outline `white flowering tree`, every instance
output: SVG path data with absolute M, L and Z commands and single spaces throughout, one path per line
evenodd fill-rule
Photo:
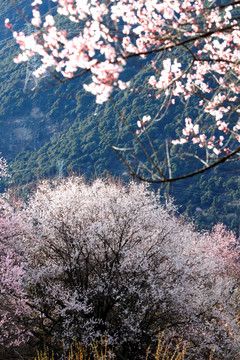
M 29 220 L 29 232 L 25 239 L 26 254 L 29 264 L 26 282 L 29 288 L 29 303 L 41 316 L 35 323 L 35 335 L 38 327 L 40 335 L 45 337 L 45 341 L 54 339 L 69 343 L 74 338 L 86 344 L 94 343 L 106 335 L 108 343 L 112 345 L 116 354 L 124 358 L 139 359 L 145 356 L 146 347 L 156 342 L 159 331 L 165 331 L 171 337 L 186 341 L 188 349 L 186 359 L 206 359 L 214 348 L 219 359 L 234 359 L 239 349 L 238 342 L 237 303 L 239 266 L 237 262 L 238 252 L 235 237 L 221 227 L 214 229 L 211 235 L 201 235 L 193 231 L 190 225 L 174 216 L 174 208 L 170 204 L 166 210 L 160 205 L 156 196 L 142 185 L 130 184 L 127 188 L 115 183 L 98 180 L 88 185 L 78 178 L 64 180 L 61 184 L 43 183 L 30 200 L 25 211 Z
M 179 138 L 171 142 L 177 146 L 190 143 L 206 150 L 206 157 L 200 159 L 204 166 L 195 173 L 200 173 L 229 159 L 239 152 L 240 129 L 239 114 L 239 78 L 240 74 L 239 55 L 240 32 L 239 25 L 239 1 L 191 0 L 108 0 L 104 1 L 90 0 L 52 0 L 57 6 L 57 13 L 69 20 L 66 27 L 59 24 L 51 14 L 42 19 L 41 12 L 42 0 L 33 0 L 32 20 L 25 17 L 36 29 L 31 35 L 12 31 L 21 51 L 14 61 L 18 63 L 27 60 L 36 54 L 41 58 L 41 64 L 35 72 L 35 77 L 41 77 L 50 69 L 55 72 L 54 77 L 62 81 L 84 77 L 83 87 L 95 96 L 97 103 L 102 104 L 111 98 L 111 93 L 116 89 L 136 93 L 145 101 L 150 98 L 160 101 L 158 106 L 154 103 L 155 113 L 139 115 L 137 132 L 130 127 L 124 115 L 124 109 L 119 109 L 114 105 L 120 117 L 147 156 L 151 169 L 145 166 L 146 176 L 140 179 L 152 182 L 171 182 L 179 178 L 173 178 L 169 162 L 168 177 L 162 167 L 163 155 L 157 153 L 148 134 L 151 124 L 168 114 L 170 109 L 178 106 L 183 116 L 184 128 Z M 141 62 L 141 67 L 148 67 L 151 74 L 144 78 L 144 91 L 139 94 L 139 89 L 131 86 L 131 76 L 132 60 Z M 136 170 L 124 156 L 126 149 L 116 148 L 107 140 L 127 167 L 132 175 L 138 176 Z M 143 144 L 143 133 L 149 141 L 150 151 Z M 7 18 L 5 24 L 10 30 L 14 29 Z M 196 174 L 192 172 L 188 174 L 181 174 L 180 179 Z M 67 31 L 72 25 L 76 31 L 73 35 Z M 83 76 L 89 74 L 89 81 Z M 11 0 L 15 7 L 15 1 Z

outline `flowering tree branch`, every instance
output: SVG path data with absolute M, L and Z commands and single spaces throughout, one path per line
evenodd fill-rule
M 141 60 L 143 65 L 151 68 L 153 75 L 145 79 L 145 88 L 149 91 L 146 95 L 162 103 L 164 95 L 172 107 L 180 103 L 185 107 L 187 114 L 182 136 L 171 143 L 177 146 L 188 143 L 201 147 L 205 147 L 215 155 L 222 156 L 222 160 L 216 160 L 206 168 L 180 178 L 188 177 L 207 170 L 225 161 L 236 154 L 240 140 L 239 102 L 240 88 L 239 84 L 240 70 L 239 56 L 240 32 L 239 1 L 230 1 L 223 4 L 212 1 L 166 0 L 162 1 L 154 0 L 141 2 L 129 0 L 104 1 L 100 3 L 96 0 L 89 1 L 53 0 L 57 5 L 57 13 L 65 17 L 78 28 L 73 36 L 67 30 L 56 24 L 55 19 L 52 15 L 47 15 L 43 21 L 40 10 L 43 0 L 34 0 L 31 23 L 37 30 L 28 36 L 22 32 L 16 33 L 7 18 L 5 25 L 12 30 L 21 52 L 14 61 L 18 63 L 27 60 L 37 54 L 43 62 L 35 72 L 35 76 L 40 77 L 50 68 L 55 70 L 54 75 L 58 81 L 63 82 L 89 74 L 89 83 L 84 76 L 83 86 L 85 90 L 96 96 L 96 102 L 101 104 L 107 101 L 115 89 L 137 93 L 137 89 L 131 86 L 131 77 L 126 74 L 131 68 L 131 60 L 137 58 Z M 155 149 L 151 146 L 153 158 L 145 147 L 145 154 L 163 182 L 171 180 L 166 180 Z M 192 117 L 191 108 L 197 108 L 203 112 L 199 118 Z M 143 150 L 143 143 L 133 135 L 133 129 L 127 128 Z M 137 133 L 146 131 L 146 126 L 141 124 Z M 214 124 L 215 132 L 211 133 L 210 120 Z M 146 136 L 151 145 L 150 134 L 146 132 Z M 208 122 L 203 120 L 203 114 L 208 118 Z M 231 138 L 230 147 L 225 145 Z M 142 117 L 149 118 L 149 113 Z M 187 102 L 190 106 L 187 110 Z

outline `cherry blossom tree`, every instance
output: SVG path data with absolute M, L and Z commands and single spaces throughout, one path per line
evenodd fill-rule
M 201 235 L 194 231 L 190 225 L 174 215 L 175 210 L 172 204 L 168 204 L 166 210 L 161 206 L 155 194 L 147 190 L 145 186 L 132 183 L 126 187 L 109 181 L 97 180 L 90 185 L 85 184 L 81 178 L 69 178 L 59 184 L 47 182 L 42 183 L 36 192 L 30 199 L 24 211 L 29 222 L 29 231 L 24 240 L 29 265 L 25 281 L 30 289 L 28 300 L 41 315 L 34 323 L 36 335 L 39 326 L 39 336 L 45 334 L 45 342 L 52 338 L 69 343 L 74 338 L 86 344 L 98 341 L 106 335 L 109 343 L 114 347 L 116 354 L 124 358 L 139 359 L 146 356 L 145 348 L 157 341 L 158 332 L 164 330 L 171 338 L 183 339 L 188 345 L 187 359 L 206 359 L 214 347 L 218 359 L 234 359 L 239 349 L 238 337 L 237 308 L 239 263 L 237 263 L 238 249 L 236 240 L 233 235 L 220 227 L 214 229 L 212 234 Z
M 239 77 L 240 73 L 239 54 L 240 31 L 239 26 L 239 0 L 228 1 L 150 0 L 108 0 L 104 1 L 52 0 L 57 6 L 57 13 L 69 21 L 67 26 L 62 28 L 52 15 L 41 16 L 42 0 L 33 0 L 32 19 L 28 20 L 35 28 L 35 32 L 30 35 L 15 31 L 7 18 L 4 24 L 12 30 L 21 52 L 15 59 L 17 63 L 25 61 L 37 54 L 40 58 L 42 63 L 35 72 L 35 77 L 41 77 L 50 69 L 55 72 L 54 77 L 62 81 L 82 77 L 85 90 L 96 96 L 96 103 L 101 104 L 110 99 L 113 91 L 117 89 L 138 94 L 139 89 L 131 87 L 131 69 L 133 60 L 148 68 L 152 75 L 148 75 L 144 80 L 145 84 L 140 96 L 160 101 L 156 111 L 151 114 L 138 115 L 138 129 L 132 129 L 124 115 L 124 109 L 119 109 L 114 105 L 121 119 L 129 129 L 133 137 L 147 156 L 151 169 L 144 167 L 148 175 L 140 179 L 151 182 L 169 182 L 179 179 L 172 177 L 169 154 L 167 150 L 169 176 L 162 167 L 163 156 L 157 153 L 148 132 L 152 124 L 168 114 L 169 109 L 182 105 L 184 128 L 178 139 L 172 140 L 172 145 L 179 146 L 187 143 L 206 149 L 205 159 L 197 157 L 205 166 L 196 173 L 200 173 L 229 159 L 240 151 L 239 92 Z M 126 149 L 117 148 L 107 139 L 109 143 L 128 168 L 132 175 L 138 176 L 136 170 L 124 156 Z M 143 135 L 149 140 L 150 152 L 143 145 Z M 74 36 L 68 31 L 72 24 L 76 30 Z M 181 174 L 180 178 L 191 176 L 195 173 Z M 89 75 L 88 81 L 84 75 Z

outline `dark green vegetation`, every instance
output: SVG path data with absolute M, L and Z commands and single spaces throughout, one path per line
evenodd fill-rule
M 95 176 L 110 174 L 128 180 L 127 170 L 99 131 L 97 122 L 114 146 L 132 149 L 123 153 L 140 174 L 147 175 L 143 167 L 139 165 L 138 159 L 151 168 L 145 155 L 124 124 L 110 102 L 104 105 L 97 106 L 93 97 L 86 93 L 81 86 L 85 79 L 77 79 L 58 86 L 49 71 L 48 76 L 41 80 L 34 92 L 35 81 L 30 77 L 26 84 L 26 75 L 29 64 L 15 65 L 12 60 L 17 51 L 11 32 L 3 29 L 0 33 L 0 91 L 1 101 L 0 105 L 1 153 L 7 158 L 12 176 L 10 182 L 16 186 L 34 182 L 41 178 L 58 176 L 62 169 L 64 176 L 72 172 L 83 174 L 88 178 Z M 155 187 L 157 191 L 160 187 L 162 195 L 171 194 L 182 211 L 193 217 L 200 228 L 207 228 L 220 221 L 239 233 L 239 217 L 240 213 L 239 198 L 240 186 L 238 169 L 240 162 L 235 160 L 220 166 L 202 175 L 172 184 L 170 188 L 164 185 Z M 171 167 L 173 175 L 191 172 L 203 166 L 200 161 L 186 153 L 196 153 L 196 148 L 170 146 L 170 140 L 178 136 L 184 123 L 184 116 L 191 114 L 192 119 L 199 114 L 192 103 L 188 110 L 180 103 L 169 108 L 167 114 L 163 116 L 165 108 L 162 109 L 157 121 L 149 127 L 149 133 L 165 173 L 168 174 L 166 151 L 166 141 L 167 139 L 171 160 Z M 155 100 L 147 97 L 143 82 L 145 77 L 153 74 L 151 69 L 142 68 L 141 62 L 132 64 L 132 87 L 140 90 L 136 92 L 122 92 L 113 94 L 115 104 L 135 131 L 137 127 L 136 123 L 140 116 L 150 114 L 153 118 L 161 107 L 163 99 Z M 8 0 L 3 0 L 0 9 L 0 21 L 2 25 L 8 16 L 16 29 L 26 29 L 26 25 Z M 29 2 L 19 0 L 17 3 L 25 15 L 29 15 Z M 145 134 L 140 137 L 148 150 L 151 149 Z M 48 7 L 50 2 L 45 1 L 45 11 L 55 11 Z M 207 126 L 211 126 L 210 119 L 206 119 Z M 203 155 L 199 149 L 199 157 Z

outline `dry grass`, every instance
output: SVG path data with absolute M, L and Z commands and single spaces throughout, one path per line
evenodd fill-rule
M 67 354 L 63 346 L 63 356 L 64 360 L 110 360 L 114 358 L 117 360 L 114 355 L 113 349 L 108 346 L 107 341 L 107 337 L 100 344 L 96 343 L 88 347 L 81 344 L 75 341 L 73 346 L 71 346 L 70 350 Z M 146 352 L 146 360 L 184 360 L 184 356 L 186 351 L 186 346 L 180 341 L 174 345 L 174 351 L 172 342 L 167 339 L 164 335 L 164 333 L 160 333 L 159 335 L 157 347 L 155 351 L 151 351 L 150 346 Z M 34 360 L 56 360 L 53 353 L 48 350 L 42 352 L 38 352 Z
M 184 360 L 184 356 L 186 352 L 186 346 L 180 341 L 178 341 L 173 347 L 172 341 L 169 341 L 167 337 L 164 336 L 164 332 L 160 333 L 159 334 L 157 348 L 155 352 L 156 353 L 152 353 L 149 348 L 147 351 L 146 360 Z
M 88 347 L 81 344 L 76 341 L 74 341 L 74 343 L 67 354 L 66 353 L 64 346 L 63 347 L 63 356 L 64 360 L 109 360 L 114 358 L 113 352 L 111 348 L 108 346 L 107 342 L 107 338 L 106 338 L 99 344 L 100 343 L 95 343 Z M 51 354 L 48 348 L 46 351 L 37 353 L 37 357 L 33 360 L 56 360 L 53 353 L 51 351 Z
M 108 345 L 107 340 L 107 336 L 99 343 L 95 343 L 90 346 L 86 346 L 76 341 L 74 343 L 71 347 L 69 351 L 67 352 L 64 345 L 63 346 L 62 355 L 61 359 L 68 360 L 113 360 L 111 359 L 119 360 L 114 354 L 113 348 Z M 146 350 L 146 356 L 145 360 L 184 360 L 186 353 L 186 345 L 180 338 L 177 342 L 175 338 L 174 341 L 165 336 L 164 332 L 159 333 L 157 346 L 156 350 L 152 351 L 150 347 Z M 45 352 L 38 351 L 37 356 L 33 360 L 57 360 L 52 352 L 47 348 Z M 214 360 L 214 350 L 213 349 L 208 360 Z

